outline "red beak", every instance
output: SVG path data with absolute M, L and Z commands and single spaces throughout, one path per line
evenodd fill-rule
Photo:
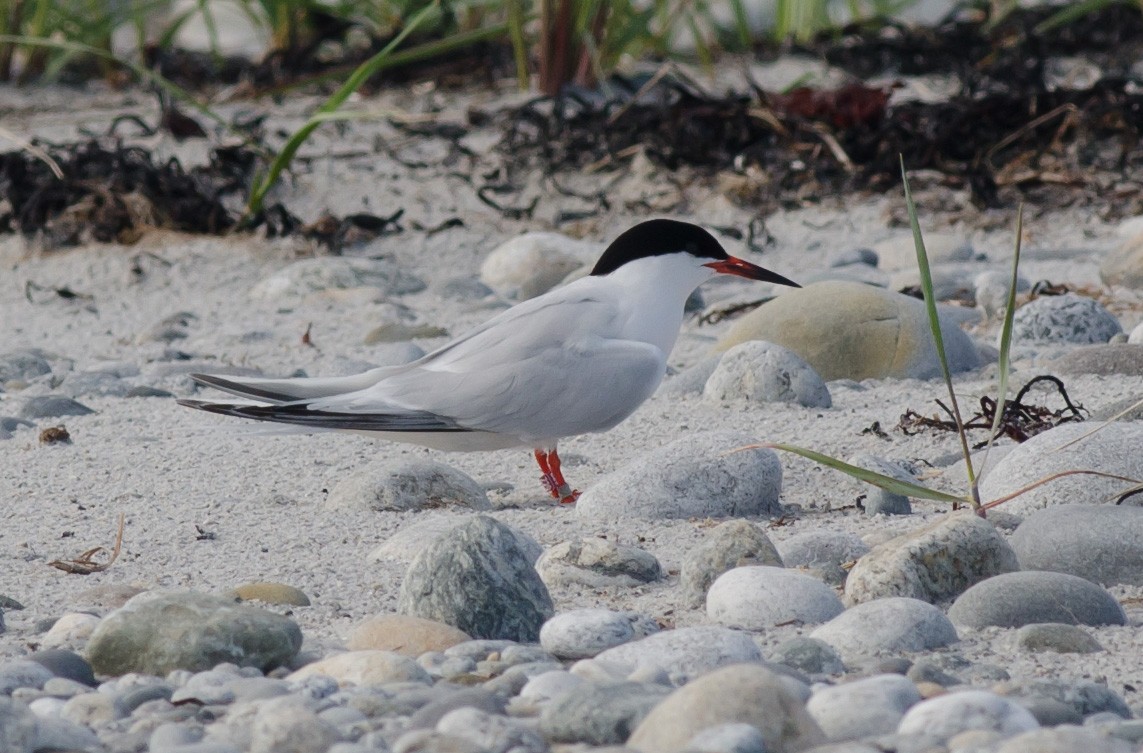
M 780 284 L 797 288 L 802 286 L 778 274 L 736 257 L 730 256 L 726 259 L 702 265 L 724 274 L 729 274 L 744 277 L 750 279 Z

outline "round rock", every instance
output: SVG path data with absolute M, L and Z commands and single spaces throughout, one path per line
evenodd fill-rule
M 952 262 L 964 262 L 973 259 L 974 252 L 971 242 L 965 237 L 950 233 L 929 232 L 924 235 L 925 248 L 930 264 L 942 264 Z M 878 266 L 888 270 L 914 269 L 917 265 L 917 259 L 914 239 L 911 234 L 904 234 L 878 243 L 872 249 L 878 259 Z
M 569 274 L 595 259 L 603 248 L 598 244 L 576 240 L 557 233 L 547 232 L 531 232 L 506 241 L 490 252 L 481 265 L 480 280 L 505 298 L 524 300 L 544 293 L 561 283 Z
M 758 647 L 748 633 L 717 626 L 699 626 L 665 631 L 603 651 L 595 658 L 601 662 L 609 662 L 633 669 L 643 666 L 653 666 L 692 677 L 725 665 L 740 662 L 759 662 L 762 658 Z
M 1059 653 L 1096 653 L 1104 650 L 1100 643 L 1086 631 L 1073 624 L 1047 623 L 1028 624 L 1016 631 L 1012 643 L 1017 650 L 1032 653 L 1048 652 Z
M 775 647 L 769 658 L 772 662 L 796 669 L 809 675 L 833 675 L 845 673 L 845 667 L 839 654 L 833 647 L 821 640 L 804 636 L 795 636 L 784 641 Z
M 783 568 L 764 566 L 749 566 L 732 569 L 721 575 L 707 593 L 706 612 L 711 621 L 730 627 L 756 631 L 762 631 L 784 623 L 818 624 L 829 620 L 844 611 L 844 607 L 832 588 L 810 576 Z
M 1013 318 L 1012 343 L 1075 343 L 1086 344 L 1107 343 L 1114 335 L 1122 333 L 1122 328 L 1117 319 L 1095 300 L 1071 293 L 1058 296 L 1041 296 L 1030 301 L 1016 310 Z
M 1040 479 L 1065 471 L 1081 469 L 1098 471 L 1132 478 L 1143 478 L 1143 454 L 1136 449 L 1143 445 L 1143 422 L 1116 422 L 1108 424 L 1088 421 L 1061 424 L 1018 445 L 1001 460 L 981 482 L 982 499 L 990 500 L 1011 494 Z M 1026 516 L 1034 510 L 1062 504 L 1101 504 L 1111 502 L 1132 484 L 1109 478 L 1085 474 L 1067 476 L 1053 480 L 1004 503 L 1004 511 Z
M 708 589 L 717 577 L 733 568 L 748 565 L 762 565 L 782 567 L 783 561 L 773 544 L 760 527 L 744 520 L 732 520 L 720 524 L 708 532 L 700 543 L 686 554 L 681 566 L 679 584 L 689 606 L 698 607 L 704 603 Z
M 316 675 L 323 675 L 336 680 L 339 685 L 366 686 L 400 682 L 433 683 L 430 675 L 411 658 L 391 651 L 375 650 L 358 650 L 334 655 L 307 665 L 289 675 L 286 680 L 297 681 Z
M 928 525 L 897 537 L 877 546 L 858 560 L 846 579 L 845 594 L 848 603 L 859 603 L 891 596 L 901 596 L 933 602 L 957 596 L 972 585 L 992 576 L 1020 569 L 1016 555 L 1000 533 L 988 522 L 969 511 L 946 516 Z
M 855 561 L 870 551 L 870 547 L 858 536 L 849 532 L 818 530 L 796 535 L 777 543 L 776 548 L 785 566 L 792 568 L 804 568 L 819 574 L 824 581 L 832 585 L 840 585 L 844 583 L 849 571 L 841 566 Z
M 576 659 L 591 658 L 606 650 L 644 636 L 649 625 L 656 625 L 651 619 L 629 612 L 619 612 L 605 609 L 589 608 L 559 613 L 543 625 L 540 632 L 540 644 L 548 652 L 560 659 Z
M 1022 733 L 1006 741 L 996 749 L 996 753 L 1075 753 L 1079 751 L 1086 753 L 1134 753 L 1137 749 L 1129 742 L 1097 729 L 1074 727 L 1054 727 L 1050 729 L 1040 729 Z
M 648 453 L 603 478 L 581 496 L 576 505 L 577 517 L 591 521 L 613 521 L 627 519 L 647 519 L 710 518 L 756 516 L 772 517 L 781 513 L 779 500 L 782 472 L 776 453 L 766 448 L 729 452 L 756 442 L 752 435 L 731 431 L 695 432 Z
M 767 750 L 782 751 L 803 750 L 825 742 L 825 735 L 805 710 L 802 697 L 791 689 L 785 678 L 759 665 L 739 664 L 712 671 L 677 690 L 651 711 L 627 741 L 627 746 L 643 753 L 672 753 L 683 750 L 695 735 L 709 727 L 729 723 L 751 724 L 762 733 Z
M 1023 568 L 1031 570 L 1047 570 L 1071 574 L 1106 586 L 1121 584 L 1136 586 L 1143 585 L 1143 508 L 1124 505 L 1061 505 L 1031 513 L 1009 539 Z
M 825 281 L 787 292 L 737 320 L 715 348 L 725 351 L 738 344 L 752 340 L 763 340 L 779 344 L 797 353 L 825 380 L 881 378 L 933 378 L 942 374 L 923 302 L 911 297 L 855 282 Z M 972 339 L 950 320 L 942 318 L 942 332 L 951 370 L 957 372 L 975 368 L 983 362 Z
M 821 688 L 812 695 L 806 705 L 807 711 L 827 736 L 834 741 L 848 740 L 893 733 L 908 709 L 923 699 L 912 681 L 900 675 L 885 674 Z
M 25 348 L 5 352 L 0 355 L 0 384 L 11 381 L 29 382 L 37 377 L 51 373 L 51 367 L 48 354 L 37 348 Z
M 990 692 L 979 690 L 967 690 L 940 696 L 924 701 L 912 707 L 900 722 L 897 732 L 901 734 L 925 734 L 942 741 L 969 730 L 992 730 L 1008 736 L 1039 728 L 1039 724 L 1031 713 L 1015 702 Z
M 327 499 L 327 505 L 336 508 L 381 511 L 399 511 L 459 507 L 482 511 L 491 509 L 491 504 L 484 489 L 467 474 L 444 464 L 426 460 L 386 460 L 368 465 L 334 485 Z
M 686 753 L 767 753 L 767 749 L 765 739 L 757 728 L 749 724 L 741 723 L 726 723 L 709 727 L 697 733 L 689 742 L 685 749 Z
M 977 629 L 989 626 L 1012 627 L 1048 622 L 1089 625 L 1125 625 L 1126 617 L 1120 604 L 1102 587 L 1076 576 L 1056 572 L 1022 571 L 999 575 L 976 584 L 963 593 L 950 608 L 948 616 L 954 624 Z
M 939 608 L 922 601 L 901 597 L 891 597 L 863 603 L 848 609 L 832 620 L 815 629 L 809 636 L 823 641 L 835 648 L 847 662 L 884 653 L 894 653 L 935 649 L 955 643 L 958 639 L 954 626 Z
M 354 626 L 348 637 L 346 645 L 351 650 L 378 650 L 391 651 L 415 658 L 428 651 L 442 651 L 455 645 L 471 640 L 471 636 L 452 626 L 437 621 L 405 615 L 385 614 L 368 618 Z
M 165 591 L 140 594 L 103 619 L 93 633 L 87 647 L 87 657 L 97 673 L 115 675 L 136 672 L 161 676 L 175 669 L 204 670 L 223 662 L 268 670 L 288 663 L 299 650 L 302 640 L 300 628 L 290 619 L 263 609 L 192 591 Z
M 580 540 L 561 542 L 546 550 L 535 564 L 536 570 L 546 586 L 553 588 L 574 585 L 584 585 L 596 588 L 613 586 L 630 587 L 659 580 L 662 574 L 659 562 L 652 554 L 636 547 L 620 546 L 608 540 L 597 538 L 585 538 Z
M 854 480 L 854 482 L 865 497 L 864 506 L 866 515 L 873 516 L 880 514 L 889 515 L 902 515 L 911 514 L 912 510 L 909 498 L 866 483 Z M 904 462 L 864 453 L 849 457 L 849 463 L 898 480 L 916 484 L 918 480 Z
M 553 615 L 552 601 L 546 588 L 512 531 L 503 524 L 488 516 L 478 516 L 451 530 L 424 550 L 413 561 L 406 572 L 398 601 L 399 613 L 440 621 L 454 626 L 476 638 L 495 638 L 529 642 L 538 640 L 540 626 Z
M 748 341 L 730 348 L 722 357 L 702 390 L 705 398 L 716 401 L 744 400 L 759 403 L 791 403 L 814 408 L 830 408 L 832 403 L 828 388 L 812 367 L 791 350 L 770 342 Z
M 583 682 L 545 706 L 540 715 L 540 729 L 546 739 L 552 742 L 569 743 L 586 743 L 592 745 L 621 745 L 627 741 L 633 731 L 651 711 L 672 692 L 671 688 L 662 685 L 634 682 Z
M 17 412 L 20 417 L 28 419 L 53 418 L 69 416 L 79 416 L 93 414 L 95 411 L 71 398 L 61 395 L 45 395 L 28 398 L 24 401 Z

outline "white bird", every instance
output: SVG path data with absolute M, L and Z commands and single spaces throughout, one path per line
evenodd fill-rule
M 299 425 L 307 428 L 348 430 L 441 450 L 474 451 L 532 447 L 547 491 L 562 503 L 573 503 L 579 495 L 563 478 L 556 445 L 561 438 L 610 430 L 633 413 L 658 388 L 683 321 L 685 300 L 700 284 L 719 273 L 798 287 L 787 278 L 728 254 L 708 231 L 689 223 L 657 218 L 637 225 L 622 233 L 603 253 L 589 275 L 507 309 L 470 332 L 408 364 L 379 368 L 348 377 L 269 379 L 193 374 L 195 381 L 245 398 L 231 403 L 179 399 L 181 405 L 226 415 Z

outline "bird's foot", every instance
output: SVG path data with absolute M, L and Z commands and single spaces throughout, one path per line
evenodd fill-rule
M 552 498 L 559 500 L 560 504 L 574 504 L 580 495 L 580 491 L 572 489 L 563 477 L 559 458 L 555 449 L 548 451 L 537 449 L 534 454 L 543 473 L 541 482 Z
M 580 491 L 573 489 L 567 484 L 565 482 L 558 490 L 557 496 L 561 505 L 574 505 L 581 495 Z

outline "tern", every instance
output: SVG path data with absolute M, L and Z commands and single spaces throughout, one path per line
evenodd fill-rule
M 237 403 L 179 399 L 181 405 L 224 415 L 296 425 L 310 429 L 345 430 L 446 451 L 478 451 L 532 447 L 546 491 L 562 503 L 573 503 L 580 494 L 565 481 L 557 451 L 558 440 L 580 434 L 606 432 L 631 415 L 659 386 L 683 322 L 685 301 L 698 286 L 718 273 L 798 287 L 787 278 L 729 254 L 711 234 L 695 224 L 655 218 L 624 231 L 606 249 L 588 275 L 513 306 L 464 335 L 410 363 L 344 377 L 271 379 L 192 374 L 196 382 L 242 397 Z

